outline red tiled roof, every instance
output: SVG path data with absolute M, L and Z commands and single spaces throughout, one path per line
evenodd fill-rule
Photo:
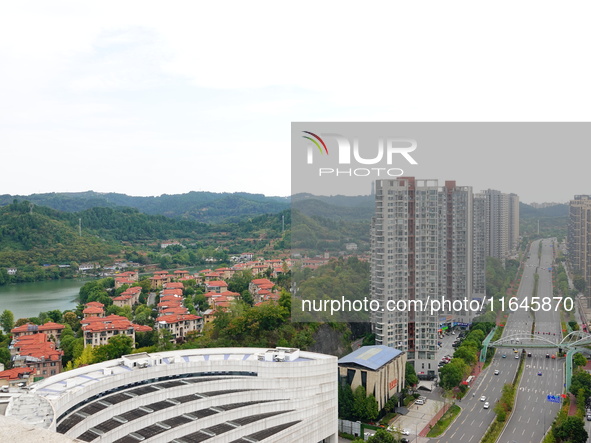
M 87 308 L 88 307 L 92 306 L 97 307 L 104 307 L 104 304 L 103 304 L 99 302 L 93 301 L 94 302 L 90 302 L 86 303 Z
M 23 336 L 16 340 L 14 346 L 19 349 L 18 354 L 22 356 L 29 356 L 41 359 L 50 360 L 59 360 L 63 354 L 63 352 L 55 349 L 55 345 L 53 342 L 47 341 L 47 336 L 44 332 L 39 334 L 27 335 Z
M 32 331 L 35 332 L 53 330 L 60 330 L 64 328 L 64 325 L 52 322 L 48 322 L 43 325 L 37 326 L 30 322 L 23 325 L 11 329 L 11 333 L 16 334 Z
M 250 282 L 257 286 L 263 284 L 269 284 L 273 285 L 273 283 L 269 280 L 265 278 L 260 278 L 262 279 L 254 279 Z
M 184 289 L 184 287 L 183 283 L 179 282 L 171 282 L 169 283 L 165 283 L 164 287 L 166 288 L 164 289 Z
M 160 314 L 164 315 L 177 314 L 187 314 L 188 312 L 187 308 L 180 306 L 176 306 L 178 307 L 171 307 L 164 309 L 160 311 Z
M 191 314 L 181 314 L 177 315 L 166 315 L 156 318 L 156 322 L 175 323 L 182 321 L 192 320 L 196 320 L 200 318 L 202 318 L 201 317 Z
M 122 294 L 122 295 L 113 298 L 113 301 L 124 301 L 128 300 L 132 298 L 132 295 L 126 295 Z
M 82 311 L 84 315 L 85 314 L 99 314 L 104 312 L 103 308 L 91 306 Z
M 21 379 L 24 374 L 30 374 L 35 372 L 35 370 L 31 368 L 22 367 L 18 368 L 15 368 L 3 371 L 0 372 L 0 379 L 10 380 L 14 380 Z
M 219 280 L 215 281 L 210 281 L 206 283 L 206 286 L 217 286 L 221 287 L 223 286 L 227 287 L 229 285 L 224 281 Z

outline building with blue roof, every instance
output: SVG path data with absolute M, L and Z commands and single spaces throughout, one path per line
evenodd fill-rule
M 338 360 L 340 382 L 349 384 L 354 391 L 358 386 L 363 386 L 368 396 L 373 394 L 377 401 L 379 409 L 383 408 L 386 402 L 393 396 L 399 393 L 404 386 L 405 381 L 406 353 L 397 349 L 382 345 L 364 346 Z

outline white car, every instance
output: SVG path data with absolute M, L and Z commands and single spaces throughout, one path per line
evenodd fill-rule
M 494 375 L 499 375 L 499 373 L 500 373 L 498 369 L 497 368 L 494 372 Z
M 403 429 L 400 431 L 402 435 L 406 435 L 404 436 L 410 435 L 410 431 L 407 429 Z
M 485 402 L 483 406 L 484 409 L 488 409 L 490 405 L 489 406 L 489 402 Z
M 486 395 L 485 397 L 484 395 L 480 397 L 480 401 L 484 402 L 485 400 L 486 402 Z

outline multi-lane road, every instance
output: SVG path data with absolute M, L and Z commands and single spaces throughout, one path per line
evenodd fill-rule
M 559 395 L 563 393 L 564 385 L 564 359 L 558 359 L 546 358 L 546 354 L 555 355 L 559 349 L 547 349 L 531 348 L 532 357 L 526 358 L 523 374 L 518 388 L 514 410 L 498 442 L 502 443 L 523 442 L 540 442 L 559 410 L 560 404 L 547 401 L 547 395 Z M 538 241 L 531 246 L 529 263 L 534 260 L 538 277 L 538 297 L 552 297 L 552 274 L 549 268 L 553 267 L 553 244 L 551 240 L 547 239 L 542 241 L 541 253 L 538 262 Z M 542 305 L 535 315 L 535 334 L 549 339 L 555 342 L 560 342 L 562 336 L 561 332 L 560 311 L 555 309 L 554 301 L 550 307 Z M 518 314 L 521 310 L 510 315 Z M 526 296 L 531 297 L 531 292 Z
M 500 398 L 503 385 L 513 381 L 521 358 L 525 359 L 523 375 L 519 386 L 513 413 L 503 433 L 498 441 L 502 443 L 521 442 L 539 442 L 558 411 L 560 405 L 546 401 L 548 394 L 557 395 L 562 393 L 564 378 L 562 361 L 546 357 L 546 353 L 556 354 L 557 349 L 528 349 L 532 356 L 528 357 L 520 352 L 525 345 L 522 340 L 514 345 L 516 352 L 511 348 L 498 348 L 491 365 L 480 374 L 477 381 L 465 398 L 457 404 L 462 408 L 461 414 L 442 437 L 433 440 L 444 442 L 476 443 L 480 441 L 495 417 L 494 405 Z M 516 297 L 520 300 L 533 297 L 535 274 L 539 275 L 537 297 L 552 297 L 552 285 L 550 268 L 553 260 L 552 241 L 543 239 L 540 255 L 540 241 L 533 242 L 524 269 L 521 282 Z M 503 336 L 506 337 L 518 335 L 524 337 L 530 336 L 535 319 L 535 332 L 546 332 L 545 336 L 560 341 L 560 322 L 559 313 L 552 310 L 535 312 L 519 308 L 510 314 L 505 326 Z M 484 402 L 489 402 L 489 409 L 484 409 Z M 483 395 L 487 400 L 481 401 Z

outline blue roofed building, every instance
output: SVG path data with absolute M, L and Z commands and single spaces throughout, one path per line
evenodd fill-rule
M 368 396 L 373 394 L 377 401 L 379 409 L 383 408 L 388 399 L 399 393 L 404 386 L 405 381 L 406 353 L 397 349 L 382 345 L 364 346 L 338 360 L 340 382 L 350 385 L 353 391 L 359 386 L 363 386 Z

